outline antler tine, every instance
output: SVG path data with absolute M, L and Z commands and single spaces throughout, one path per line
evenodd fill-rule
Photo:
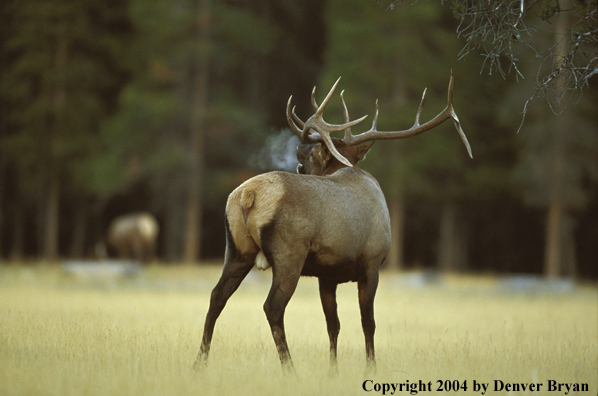
M 323 131 L 331 132 L 340 131 L 355 125 L 367 118 L 367 115 L 353 121 L 348 122 L 344 124 L 337 125 L 329 124 L 323 120 L 323 113 L 339 82 L 341 78 L 340 76 L 334 84 L 327 95 L 324 100 L 318 108 L 316 112 L 310 119 L 318 123 L 320 127 L 325 127 Z M 317 130 L 317 132 L 321 134 L 321 131 Z M 305 134 L 305 128 L 304 131 Z
M 296 115 L 295 110 L 295 105 L 292 110 L 292 116 L 294 120 L 298 124 L 300 128 L 298 136 L 303 139 L 302 135 L 302 131 L 305 125 L 305 123 Z M 308 143 L 312 143 L 322 141 L 320 137 L 317 133 L 314 133 L 307 135 L 304 140 Z
M 452 109 L 453 105 L 453 91 L 454 83 L 453 72 L 451 69 L 451 75 L 449 83 L 447 99 L 448 106 L 449 105 Z
M 336 125 L 330 124 L 323 120 L 323 112 L 327 105 L 333 93 L 341 78 L 340 76 L 334 84 L 327 95 L 324 100 L 318 108 L 315 114 L 307 121 L 306 125 L 303 130 L 303 133 L 306 133 L 306 128 L 309 123 L 309 128 L 312 128 L 321 135 L 323 133 L 327 133 L 339 131 L 349 128 L 363 121 L 367 116 L 367 115 L 355 120 L 347 122 L 343 124 Z
M 345 123 L 349 123 L 350 121 L 348 110 L 348 109 L 344 100 L 344 90 L 342 90 L 340 94 L 340 97 L 343 108 L 343 112 L 344 120 Z M 351 127 L 347 127 L 345 130 L 345 137 L 352 134 L 351 133 Z
M 301 139 L 309 143 L 320 141 L 320 136 L 316 134 L 311 134 L 303 137 L 303 129 L 305 124 L 295 113 L 295 107 L 294 105 L 292 111 L 290 110 L 290 106 L 292 99 L 292 94 L 289 98 L 287 105 L 286 112 L 287 121 L 292 131 Z M 296 125 L 299 124 L 299 126 Z
M 473 159 L 471 147 L 465 134 L 462 128 L 458 117 L 455 111 L 454 112 L 453 95 L 454 79 L 452 69 L 451 71 L 451 77 L 449 82 L 448 95 L 447 102 L 448 102 L 447 106 L 447 110 L 448 110 L 456 128 L 468 152 L 469 156 Z
M 340 81 L 341 77 L 339 77 L 334 84 L 320 106 L 315 109 L 316 110 L 316 114 L 322 115 L 330 99 L 336 88 L 336 87 Z M 315 105 L 315 86 L 312 92 L 312 105 Z
M 425 100 L 426 89 L 424 92 L 416 116 L 414 125 L 409 129 L 398 131 L 377 131 L 377 114 L 370 130 L 356 136 L 349 134 L 345 136 L 344 143 L 348 145 L 357 145 L 368 141 L 382 139 L 395 139 L 413 136 L 431 129 L 439 125 L 448 119 L 452 119 L 459 134 L 467 150 L 470 157 L 473 158 L 470 145 L 461 127 L 458 117 L 454 110 L 453 99 L 453 89 L 454 83 L 453 74 L 451 71 L 451 76 L 448 91 L 447 105 L 445 109 L 431 120 L 420 126 L 420 118 Z
M 308 127 L 313 129 L 320 134 L 340 131 L 355 125 L 367 118 L 367 115 L 353 121 L 350 121 L 343 124 L 336 125 L 330 124 L 323 120 L 323 113 L 333 93 L 341 78 L 339 76 L 322 103 L 317 109 L 315 114 L 310 117 L 303 128 L 303 134 L 306 134 Z M 316 103 L 314 97 L 312 104 Z
M 323 118 L 323 113 L 334 91 L 340 80 L 340 76 L 334 84 L 325 98 L 322 103 L 318 107 L 315 97 L 315 86 L 312 91 L 311 102 L 315 112 L 305 123 L 295 114 L 295 108 L 290 108 L 292 96 L 289 98 L 286 109 L 287 121 L 292 131 L 304 141 L 309 143 L 320 142 L 325 143 L 327 147 L 334 157 L 347 166 L 353 166 L 350 161 L 340 154 L 334 145 L 330 136 L 330 132 L 340 131 L 347 128 L 345 136 L 352 136 L 350 132 L 350 127 L 355 125 L 364 120 L 367 116 L 362 117 L 353 121 L 349 121 L 348 112 L 341 92 L 341 99 L 346 112 L 345 123 L 337 125 L 327 123 Z M 311 134 L 312 129 L 318 134 Z
M 312 143 L 317 142 L 322 140 L 318 134 L 309 134 L 304 137 L 303 134 L 303 130 L 305 123 L 296 115 L 295 110 L 296 107 L 294 105 L 291 111 L 290 106 L 292 99 L 292 94 L 289 98 L 287 105 L 286 112 L 287 121 L 291 129 L 299 138 L 308 143 Z
M 379 106 L 378 99 L 376 99 L 376 110 L 374 118 L 372 124 L 372 128 L 375 129 L 377 128 L 377 125 L 379 113 Z
M 292 113 L 292 116 L 295 122 L 297 122 L 297 123 L 301 129 L 302 130 L 304 126 L 305 123 L 297 116 L 295 112 L 296 106 L 294 106 L 291 113 Z
M 342 90 L 340 94 L 341 101 L 343 108 L 343 115 L 345 123 L 348 123 L 350 120 L 348 112 L 348 109 L 344 100 L 344 90 Z M 349 129 L 351 128 L 346 128 Z
M 291 116 L 291 112 L 290 107 L 292 99 L 292 95 L 291 95 L 288 100 L 286 110 L 286 116 L 289 126 L 293 132 L 301 138 L 302 128 L 300 128 L 296 125 Z M 296 107 L 293 107 L 293 114 L 294 112 L 294 108 Z
M 423 108 L 425 102 L 425 98 L 427 90 L 427 88 L 425 88 L 423 92 L 421 101 L 417 112 L 414 126 L 420 126 L 420 118 Z
M 316 111 L 304 124 L 301 131 L 301 135 L 302 140 L 310 142 L 320 141 L 324 142 L 331 153 L 334 157 L 347 166 L 354 166 L 347 159 L 338 152 L 331 139 L 330 134 L 332 132 L 340 131 L 344 129 L 349 128 L 364 120 L 367 116 L 362 117 L 353 121 L 349 121 L 342 124 L 336 125 L 327 123 L 323 118 L 323 113 L 334 92 L 334 91 L 340 80 L 340 76 L 334 84 L 326 96 L 322 103 L 318 107 L 315 98 L 315 87 L 312 91 L 312 105 Z M 311 129 L 320 135 L 316 138 L 315 134 L 310 135 Z

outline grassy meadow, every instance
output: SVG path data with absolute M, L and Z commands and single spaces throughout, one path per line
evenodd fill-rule
M 0 395 L 13 395 L 350 395 L 383 394 L 363 391 L 363 383 L 372 390 L 375 384 L 432 382 L 431 390 L 417 393 L 475 394 L 472 381 L 489 384 L 487 394 L 566 394 L 566 390 L 548 391 L 548 380 L 560 383 L 587 383 L 590 391 L 567 394 L 597 395 L 598 378 L 598 291 L 596 285 L 577 285 L 573 289 L 529 292 L 502 286 L 500 280 L 489 276 L 446 276 L 427 286 L 416 275 L 383 272 L 376 300 L 376 348 L 378 364 L 376 372 L 366 372 L 365 355 L 355 284 L 339 285 L 338 293 L 340 324 L 338 375 L 329 375 L 328 338 L 315 279 L 303 278 L 286 311 L 287 336 L 297 375 L 283 375 L 262 306 L 269 289 L 271 273 L 253 271 L 230 300 L 216 325 L 209 365 L 198 373 L 191 368 L 198 351 L 210 293 L 220 274 L 220 266 L 184 267 L 151 266 L 137 277 L 126 279 L 95 279 L 64 274 L 59 265 L 9 265 L 0 265 Z M 543 383 L 539 392 L 494 391 L 494 380 L 510 383 Z M 437 392 L 438 380 L 467 381 L 468 391 Z

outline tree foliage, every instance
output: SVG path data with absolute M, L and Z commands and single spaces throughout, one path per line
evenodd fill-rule
M 132 31 L 126 13 L 126 4 L 116 4 L 112 1 L 96 2 L 39 1 L 29 0 L 24 2 L 9 2 L 6 6 L 11 17 L 5 47 L 6 65 L 3 77 L 5 98 L 10 112 L 7 120 L 9 129 L 19 133 L 11 133 L 4 141 L 6 155 L 13 158 L 19 166 L 23 181 L 31 180 L 34 173 L 49 166 L 52 171 L 63 172 L 77 179 L 75 184 L 85 189 L 85 178 L 77 177 L 80 160 L 94 151 L 93 137 L 98 133 L 101 119 L 115 110 L 115 99 L 131 71 L 131 59 L 127 53 Z
M 567 229 L 561 235 L 579 256 L 580 274 L 595 273 L 592 249 L 598 228 L 590 215 L 597 198 L 596 113 L 595 78 L 595 2 L 542 0 L 534 2 L 463 1 L 420 2 L 389 13 L 400 2 L 351 0 L 229 0 L 211 3 L 210 12 L 198 12 L 199 0 L 93 0 L 10 0 L 0 3 L 0 256 L 41 254 L 55 237 L 59 256 L 72 257 L 90 251 L 112 217 L 134 210 L 151 210 L 161 223 L 158 257 L 177 262 L 183 255 L 189 199 L 194 188 L 202 202 L 202 258 L 220 256 L 224 248 L 224 208 L 229 192 L 252 175 L 281 164 L 291 171 L 296 143 L 286 131 L 285 104 L 292 93 L 299 117 L 311 115 L 310 92 L 315 84 L 319 101 L 339 75 L 352 119 L 369 113 L 370 118 L 352 129 L 355 134 L 368 128 L 379 99 L 381 131 L 411 127 L 424 88 L 428 88 L 422 120 L 430 119 L 444 108 L 451 69 L 455 74 L 454 105 L 473 148 L 474 160 L 470 159 L 450 122 L 410 140 L 377 142 L 362 165 L 379 179 L 393 212 L 404 210 L 406 264 L 416 266 L 439 265 L 451 246 L 460 246 L 460 260 L 479 270 L 542 272 L 544 214 L 555 206 L 554 181 L 559 180 L 561 216 Z M 553 111 L 565 115 L 555 122 L 537 100 L 527 106 L 528 117 L 521 134 L 515 135 L 521 109 L 534 91 L 550 99 Z M 325 118 L 334 123 L 342 121 L 338 95 L 327 108 Z M 207 88 L 201 90 L 203 105 L 197 107 L 199 62 L 206 72 Z M 200 126 L 204 150 L 193 150 L 191 135 Z M 194 177 L 193 165 L 202 162 L 203 178 Z M 567 166 L 555 168 L 554 152 Z
M 473 52 L 480 54 L 484 59 L 482 71 L 486 70 L 488 74 L 498 73 L 505 78 L 510 74 L 514 74 L 517 79 L 530 78 L 535 79 L 535 91 L 530 100 L 537 96 L 546 98 L 550 104 L 556 104 L 565 99 L 563 95 L 565 91 L 575 92 L 570 98 L 576 100 L 589 85 L 589 80 L 598 73 L 598 11 L 596 2 L 592 0 L 544 0 L 534 1 L 516 0 L 508 1 L 492 0 L 486 1 L 456 0 L 448 1 L 444 0 L 440 2 L 449 6 L 459 23 L 455 33 L 465 41 L 460 53 L 461 59 Z M 388 9 L 394 9 L 404 1 L 399 0 L 390 2 L 380 1 Z M 532 60 L 535 65 L 532 71 L 527 67 L 521 67 Z M 547 41 L 542 38 L 549 34 L 555 38 Z

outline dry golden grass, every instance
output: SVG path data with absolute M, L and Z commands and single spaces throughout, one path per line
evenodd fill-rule
M 579 394 L 596 395 L 598 379 L 598 294 L 595 286 L 580 287 L 565 293 L 516 293 L 502 290 L 491 277 L 451 277 L 429 287 L 405 286 L 398 274 L 386 273 L 382 275 L 376 302 L 378 371 L 366 374 L 364 345 L 354 284 L 339 285 L 338 298 L 341 326 L 338 375 L 330 377 L 328 363 L 328 339 L 315 279 L 303 278 L 286 311 L 287 336 L 297 372 L 296 376 L 283 375 L 262 307 L 269 287 L 271 273 L 252 273 L 229 302 L 217 323 L 208 367 L 196 373 L 191 368 L 198 350 L 210 291 L 220 275 L 220 267 L 151 267 L 139 278 L 127 280 L 98 280 L 73 278 L 62 274 L 58 266 L 0 266 L 0 395 L 326 395 L 368 395 L 362 388 L 363 380 L 370 379 L 375 383 L 432 382 L 432 391 L 437 388 L 437 380 L 467 380 L 468 390 L 457 394 L 473 394 L 473 380 L 493 384 L 494 379 L 514 383 L 545 383 L 539 394 L 561 395 L 566 392 L 547 392 L 546 381 L 589 384 L 589 391 Z M 510 394 L 504 391 L 485 394 Z

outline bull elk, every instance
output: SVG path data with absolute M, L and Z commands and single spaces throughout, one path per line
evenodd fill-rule
M 115 250 L 120 258 L 132 258 L 145 263 L 151 262 L 154 256 L 159 229 L 158 223 L 154 216 L 146 212 L 138 212 L 116 217 L 109 225 L 106 241 L 109 248 Z
M 253 177 L 234 190 L 229 196 L 226 207 L 226 249 L 222 275 L 212 292 L 200 349 L 195 366 L 207 363 L 215 323 L 226 303 L 255 264 L 261 269 L 272 267 L 273 277 L 270 291 L 263 306 L 283 369 L 294 370 L 285 334 L 284 312 L 301 276 L 314 276 L 318 278 L 320 297 L 326 320 L 330 344 L 331 367 L 336 368 L 337 340 L 340 328 L 336 300 L 336 288 L 339 283 L 357 282 L 360 311 L 368 366 L 375 368 L 374 330 L 374 299 L 378 283 L 379 269 L 388 255 L 390 244 L 390 220 L 385 198 L 376 179 L 355 165 L 363 159 L 375 140 L 405 138 L 431 129 L 451 118 L 470 155 L 471 150 L 453 107 L 453 78 L 451 74 L 448 92 L 448 106 L 432 120 L 420 125 L 419 121 L 425 98 L 425 90 L 414 123 L 410 129 L 387 132 L 377 131 L 378 107 L 370 130 L 355 136 L 349 128 L 363 121 L 365 117 L 350 122 L 346 105 L 341 92 L 345 124 L 332 125 L 323 120 L 323 113 L 340 79 L 333 86 L 321 105 L 316 105 L 315 88 L 312 92 L 312 103 L 315 113 L 304 123 L 290 108 L 292 96 L 288 100 L 286 113 L 289 126 L 306 144 L 298 147 L 298 174 L 283 172 L 271 172 Z M 344 139 L 331 138 L 329 133 L 344 130 Z

